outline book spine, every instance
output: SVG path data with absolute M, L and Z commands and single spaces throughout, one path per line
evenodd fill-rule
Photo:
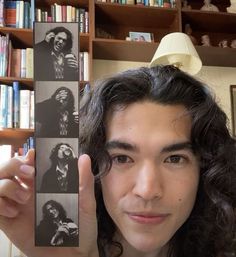
M 8 86 L 4 84 L 1 84 L 0 87 L 1 85 L 0 95 L 1 93 L 0 101 L 0 105 L 1 113 L 0 118 L 1 116 L 0 123 L 0 127 L 3 128 L 7 128 L 7 113 L 8 105 L 7 107 L 8 101 Z
M 88 81 L 89 79 L 89 56 L 88 52 L 84 52 L 83 55 L 84 53 L 84 81 Z
M 30 91 L 30 122 L 29 127 L 30 129 L 34 129 L 34 112 L 35 108 L 34 108 L 35 106 L 34 91 Z
M 23 27 L 26 28 L 30 28 L 30 3 L 28 2 L 24 2 L 24 8 L 23 23 Z
M 13 88 L 10 86 L 8 86 L 8 101 L 7 108 L 8 106 L 7 111 L 7 128 L 12 128 L 13 126 Z
M 19 121 L 20 119 L 19 114 L 20 102 L 19 83 L 18 81 L 14 81 L 13 84 L 13 127 L 15 128 L 19 128 Z
M 10 27 L 16 27 L 16 1 L 5 1 L 4 7 L 5 9 L 5 26 Z
M 5 26 L 4 17 L 4 0 L 0 0 L 0 27 L 4 27 Z
M 33 48 L 26 48 L 26 78 L 33 78 Z
M 30 3 L 30 28 L 33 28 L 33 26 L 35 19 L 35 0 L 31 0 Z
M 20 128 L 25 129 L 29 129 L 30 115 L 30 90 L 20 90 Z
M 21 49 L 21 63 L 20 76 L 21 78 L 25 78 L 26 76 L 26 49 Z

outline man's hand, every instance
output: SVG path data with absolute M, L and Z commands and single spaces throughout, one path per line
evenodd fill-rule
M 79 233 L 79 247 L 34 247 L 34 235 L 35 225 L 34 221 L 35 215 L 34 204 L 34 152 L 32 149 L 25 158 L 14 158 L 12 159 L 4 165 L 0 167 L 0 227 L 14 244 L 29 257 L 99 257 L 97 245 L 97 230 L 96 207 L 96 203 L 94 193 L 94 178 L 91 169 L 91 163 L 90 158 L 86 155 L 82 155 L 79 159 L 78 163 L 79 167 L 79 222 L 80 226 Z
M 55 37 L 55 33 L 54 32 L 50 32 L 46 34 L 45 39 L 46 42 L 49 43 L 51 39 Z
M 69 68 L 71 68 L 77 70 L 78 68 L 78 62 L 75 56 L 75 54 L 74 56 L 71 52 L 70 54 L 66 54 L 65 57 L 65 62 Z

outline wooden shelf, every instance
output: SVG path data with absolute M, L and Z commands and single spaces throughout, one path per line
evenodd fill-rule
M 90 35 L 85 33 L 80 33 L 80 50 L 81 52 L 88 51 L 89 51 L 89 41 Z
M 32 47 L 33 43 L 33 30 L 31 29 L 23 29 L 7 27 L 0 27 L 0 33 L 5 35 L 5 34 L 9 33 L 11 35 L 11 39 L 12 39 L 17 41 L 26 47 Z
M 194 30 L 219 33 L 219 31 L 223 31 L 224 33 L 235 34 L 236 36 L 236 28 L 235 30 L 236 22 L 236 14 L 229 13 L 223 12 L 214 12 L 195 10 L 184 10 L 183 8 L 182 13 L 182 18 L 183 24 L 188 23 L 190 23 L 193 30 L 194 32 Z
M 105 22 L 109 22 L 113 24 L 117 24 L 125 26 L 146 27 L 151 28 L 151 27 L 155 28 L 160 27 L 165 28 L 169 28 L 176 20 L 178 14 L 178 10 L 175 8 L 169 8 L 151 7 L 135 5 L 124 5 L 111 3 L 95 2 L 95 24 L 103 23 Z
M 202 61 L 204 66 L 213 66 L 232 67 L 236 67 L 236 49 L 228 48 L 210 47 L 196 46 L 196 49 Z
M 131 61 L 144 62 L 150 62 L 152 57 L 154 54 L 158 45 L 157 43 L 142 42 L 138 42 L 121 40 L 101 39 L 97 39 L 97 38 L 93 40 L 93 58 L 96 59 L 119 60 Z
M 95 59 L 118 60 L 129 61 L 146 62 L 150 62 L 158 46 L 158 43 L 135 42 L 122 40 L 98 39 L 94 39 L 93 42 L 94 46 L 93 53 L 93 58 Z M 232 67 L 236 67 L 236 49 L 228 48 L 210 47 L 196 46 L 196 49 L 202 61 L 204 66 L 213 66 Z M 235 56 L 235 58 L 231 57 Z
M 55 2 L 60 5 L 67 5 L 83 7 L 85 8 L 89 6 L 88 5 L 89 0 L 56 0 L 58 1 L 52 0 L 43 0 L 45 1 L 40 0 L 36 0 L 35 6 L 40 7 L 46 6 L 47 7 L 54 4 Z
M 34 132 L 34 130 L 30 129 L 0 129 L 0 145 L 3 144 L 11 144 L 17 147 L 21 147 L 28 137 L 33 136 Z
M 19 81 L 20 83 L 21 84 L 26 86 L 30 88 L 33 88 L 33 79 L 27 78 L 10 77 L 9 77 L 0 77 L 0 79 L 1 83 L 10 84 L 11 84 L 15 81 Z

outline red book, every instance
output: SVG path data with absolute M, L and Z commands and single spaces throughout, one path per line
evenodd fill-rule
M 20 78 L 21 70 L 21 49 L 16 49 L 12 48 L 12 53 L 11 58 L 12 56 L 11 60 L 10 75 L 12 77 L 16 77 Z

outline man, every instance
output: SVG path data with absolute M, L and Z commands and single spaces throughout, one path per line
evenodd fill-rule
M 56 27 L 47 32 L 44 40 L 34 45 L 34 60 L 35 58 L 34 69 L 35 70 L 34 79 L 37 81 L 64 80 L 71 81 L 78 81 L 78 62 L 75 55 L 72 52 L 72 47 L 73 43 L 72 34 L 69 30 L 64 27 Z
M 71 219 L 67 218 L 66 212 L 62 205 L 56 201 L 52 200 L 48 200 L 42 207 L 43 217 L 36 229 L 36 245 L 39 246 L 78 246 L 78 227 Z
M 78 137 L 78 114 L 75 110 L 75 102 L 74 97 L 72 92 L 69 88 L 65 87 L 59 87 L 53 94 L 50 98 L 36 104 L 35 108 L 36 126 L 36 135 L 40 137 Z
M 64 249 L 56 252 L 51 249 L 35 249 L 31 243 L 25 245 L 22 238 L 17 238 L 20 229 L 13 232 L 7 225 L 11 220 L 25 228 L 25 237 L 32 238 L 32 221 L 26 230 L 25 216 L 32 217 L 28 214 L 32 207 L 32 199 L 21 202 L 12 194 L 20 186 L 11 180 L 14 185 L 0 187 L 1 200 L 0 205 L 0 226 L 15 243 L 29 256 L 50 256 L 109 257 L 117 256 L 126 257 L 201 257 L 209 257 L 226 256 L 235 252 L 232 244 L 235 231 L 236 180 L 235 141 L 230 135 L 226 125 L 226 117 L 204 85 L 186 74 L 171 66 L 144 68 L 127 71 L 109 78 L 96 86 L 90 100 L 84 105 L 80 112 L 80 149 L 82 154 L 79 159 L 80 191 L 80 247 L 76 249 Z M 8 177 L 18 176 L 29 185 L 29 189 L 23 192 L 30 197 L 33 168 L 33 151 L 28 156 L 23 160 L 14 159 L 0 170 L 0 179 L 6 183 Z M 20 204 L 18 208 L 11 205 L 10 198 Z M 92 171 L 95 176 L 96 183 L 94 188 Z
M 50 156 L 51 165 L 49 169 L 45 173 L 43 176 L 41 186 L 39 192 L 44 193 L 78 193 L 78 180 L 77 159 L 74 155 L 73 151 L 70 145 L 65 143 L 58 143 L 52 150 Z

